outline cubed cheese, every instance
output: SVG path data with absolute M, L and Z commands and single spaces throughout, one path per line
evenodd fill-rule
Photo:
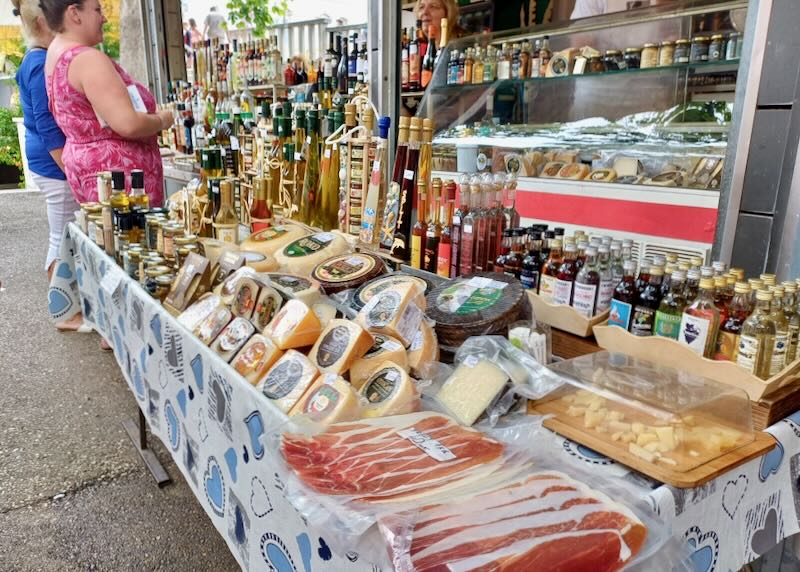
M 341 374 L 350 368 L 352 362 L 361 357 L 372 347 L 374 341 L 372 335 L 356 323 L 349 320 L 335 319 L 330 321 L 328 325 L 319 337 L 309 353 L 309 358 L 321 372 Z
M 355 420 L 360 417 L 360 407 L 358 395 L 352 386 L 340 376 L 330 373 L 321 375 L 294 408 L 290 411 L 290 415 L 306 415 L 316 423 L 326 424 Z
M 249 382 L 253 385 L 256 385 L 283 353 L 274 343 L 271 339 L 260 334 L 255 334 L 239 352 L 231 363 L 232 367 Z
M 360 394 L 366 401 L 362 406 L 361 414 L 363 418 L 369 418 L 409 413 L 417 410 L 418 394 L 412 380 L 403 368 L 392 362 L 382 362 L 378 368 L 369 378 L 360 390 Z
M 283 350 L 310 346 L 315 343 L 321 332 L 321 325 L 315 313 L 304 303 L 298 300 L 289 300 L 275 316 L 263 333 L 271 338 L 279 348 Z
M 356 389 L 360 389 L 370 376 L 378 367 L 383 361 L 390 361 L 398 365 L 407 371 L 409 369 L 406 351 L 401 343 L 397 340 L 389 336 L 382 334 L 375 334 L 373 346 L 361 358 L 354 361 L 351 366 L 349 372 L 349 378 L 350 382 Z
M 318 375 L 318 370 L 304 355 L 294 350 L 289 350 L 273 365 L 257 386 L 258 391 L 275 404 L 283 413 L 288 413 L 296 404 L 310 387 Z
M 412 284 L 398 284 L 376 294 L 360 311 L 356 320 L 370 332 L 387 334 L 401 341 L 404 347 L 409 347 L 420 327 L 424 314 L 413 301 L 417 291 L 416 286 Z
M 453 373 L 446 381 L 436 396 L 439 402 L 446 407 L 453 416 L 463 425 L 472 425 L 484 412 L 504 388 L 509 379 L 506 373 L 490 361 L 485 359 L 473 360 L 467 359 L 459 365 Z

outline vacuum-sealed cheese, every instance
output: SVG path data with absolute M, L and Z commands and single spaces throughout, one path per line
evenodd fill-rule
M 232 367 L 249 382 L 253 385 L 257 385 L 261 379 L 278 359 L 284 354 L 268 337 L 259 334 L 254 334 L 231 362 Z
M 404 369 L 393 362 L 385 361 L 378 368 L 369 378 L 360 390 L 360 394 L 366 401 L 362 406 L 361 414 L 362 418 L 368 418 L 409 413 L 415 411 L 417 406 L 418 395 L 413 382 Z
M 408 362 L 412 372 L 419 376 L 425 365 L 439 360 L 440 355 L 437 337 L 433 328 L 426 320 L 422 320 L 420 327 L 411 344 L 407 351 L 408 358 Z
M 509 378 L 503 370 L 488 360 L 474 357 L 468 358 L 461 363 L 446 381 L 436 396 L 439 402 L 446 407 L 453 416 L 461 423 L 465 425 L 472 425 L 492 403 L 505 386 Z
M 418 295 L 417 287 L 412 284 L 399 284 L 377 293 L 361 310 L 355 320 L 371 332 L 387 334 L 401 341 L 405 348 L 409 346 L 418 330 L 424 314 L 414 302 L 414 298 Z
M 258 384 L 257 389 L 285 413 L 289 412 L 297 403 L 312 384 L 318 375 L 316 367 L 302 354 L 294 350 L 289 350 L 277 361 Z
M 356 389 L 360 389 L 374 371 L 385 361 L 391 361 L 408 371 L 408 360 L 406 351 L 401 342 L 396 339 L 384 334 L 373 334 L 374 340 L 372 347 L 359 359 L 355 360 L 350 367 L 349 372 L 350 382 Z
M 276 344 L 281 350 L 304 347 L 313 345 L 319 336 L 322 329 L 318 318 L 308 305 L 298 300 L 288 300 L 264 331 Z
M 358 324 L 349 320 L 335 319 L 330 321 L 315 343 L 308 356 L 312 363 L 316 365 L 321 372 L 341 374 L 348 370 L 353 361 L 363 356 L 373 346 L 373 336 Z
M 340 376 L 330 373 L 321 375 L 294 408 L 290 411 L 290 415 L 306 415 L 315 422 L 327 425 L 333 423 L 356 420 L 360 417 L 360 407 L 358 395 L 351 385 Z

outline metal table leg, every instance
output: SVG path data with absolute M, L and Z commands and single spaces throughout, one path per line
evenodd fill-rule
M 132 419 L 127 419 L 122 422 L 122 425 L 151 474 L 160 488 L 171 482 L 171 479 L 153 452 L 148 446 L 147 441 L 147 433 L 146 420 L 142 411 L 137 406 L 139 425 Z

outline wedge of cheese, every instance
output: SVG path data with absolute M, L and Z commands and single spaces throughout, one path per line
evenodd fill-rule
M 284 353 L 277 347 L 271 339 L 260 334 L 254 334 L 231 362 L 232 367 L 250 383 L 255 386 L 264 376 L 272 366 Z
M 318 318 L 308 305 L 298 300 L 288 300 L 263 332 L 273 340 L 279 349 L 283 350 L 310 346 L 314 344 L 322 331 L 321 325 Z
M 250 321 L 241 317 L 235 317 L 221 332 L 210 346 L 220 357 L 229 362 L 239 351 L 254 333 L 254 328 Z
M 323 328 L 327 327 L 330 321 L 336 317 L 337 310 L 335 306 L 325 302 L 319 302 L 312 305 L 312 309 L 317 316 Z
M 284 413 L 288 413 L 300 400 L 318 376 L 318 372 L 315 366 L 302 354 L 294 350 L 290 350 L 285 353 L 269 370 L 264 378 L 258 383 L 257 388 L 265 397 L 271 401 Z
M 426 365 L 439 360 L 440 355 L 438 341 L 433 327 L 429 325 L 426 320 L 422 320 L 420 327 L 411 344 L 407 351 L 408 359 L 408 363 L 412 372 L 419 377 L 424 369 Z
M 232 320 L 233 316 L 228 308 L 223 306 L 219 306 L 212 311 L 205 319 L 201 321 L 195 329 L 194 333 L 205 345 L 210 345 L 213 341 L 228 324 Z
M 276 259 L 284 270 L 304 276 L 309 276 L 317 265 L 328 258 L 347 252 L 349 247 L 345 239 L 337 233 L 331 232 L 322 232 L 300 238 L 288 244 L 276 254 Z
M 384 361 L 369 378 L 360 390 L 360 395 L 367 401 L 362 403 L 361 414 L 362 418 L 371 418 L 409 413 L 415 411 L 418 405 L 418 394 L 413 382 L 403 367 L 390 361 Z
M 191 331 L 193 331 L 213 312 L 224 305 L 219 295 L 211 293 L 206 293 L 177 317 L 178 322 Z
M 244 256 L 246 265 L 258 272 L 272 272 L 279 269 L 279 265 L 272 255 L 258 252 L 245 251 L 241 251 L 242 256 Z
M 231 312 L 236 317 L 241 317 L 249 320 L 251 317 L 259 296 L 260 288 L 259 284 L 253 279 L 248 277 L 242 277 L 237 283 L 235 289 L 233 299 L 231 305 Z
M 478 419 L 497 397 L 505 386 L 509 378 L 505 372 L 490 361 L 485 359 L 466 358 L 456 369 L 446 381 L 436 396 L 439 402 L 463 425 L 472 425 Z
M 410 345 L 418 331 L 424 315 L 422 311 L 413 301 L 418 294 L 416 285 L 407 283 L 392 286 L 374 295 L 359 313 L 355 320 L 371 332 L 387 334 L 397 339 L 406 347 Z
M 321 372 L 341 374 L 350 368 L 352 362 L 361 357 L 373 346 L 373 336 L 358 324 L 349 320 L 335 319 L 330 321 L 328 325 L 319 337 L 309 353 L 309 358 Z
M 349 370 L 349 381 L 356 389 L 360 389 L 375 370 L 385 361 L 390 361 L 398 365 L 408 372 L 409 368 L 407 354 L 402 344 L 398 340 L 384 334 L 373 334 L 374 340 L 372 347 L 361 358 L 354 361 Z
M 352 386 L 340 376 L 330 373 L 319 376 L 305 395 L 290 412 L 290 416 L 299 415 L 305 415 L 315 422 L 326 425 L 339 422 L 357 420 L 360 416 L 360 409 L 359 396 Z
M 274 318 L 281 308 L 283 304 L 283 297 L 274 288 L 265 285 L 262 286 L 250 319 L 257 331 L 262 332 Z

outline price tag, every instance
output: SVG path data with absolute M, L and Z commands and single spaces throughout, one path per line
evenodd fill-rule
M 409 180 L 413 180 L 415 175 L 415 171 L 407 169 L 405 170 L 404 171 L 404 179 Z
M 450 461 L 457 458 L 454 453 L 440 442 L 426 434 L 413 427 L 396 433 L 401 437 L 408 440 L 432 458 L 440 462 Z
M 240 149 L 238 137 L 231 135 L 230 138 L 230 146 L 232 151 L 237 151 Z
M 474 355 L 470 355 L 472 356 L 469 356 L 462 362 L 465 366 L 470 368 L 474 368 L 479 362 L 480 361 L 478 357 Z
M 107 271 L 100 283 L 101 288 L 110 296 L 113 296 L 117 289 L 118 289 L 123 277 L 123 273 L 117 266 L 109 266 Z

